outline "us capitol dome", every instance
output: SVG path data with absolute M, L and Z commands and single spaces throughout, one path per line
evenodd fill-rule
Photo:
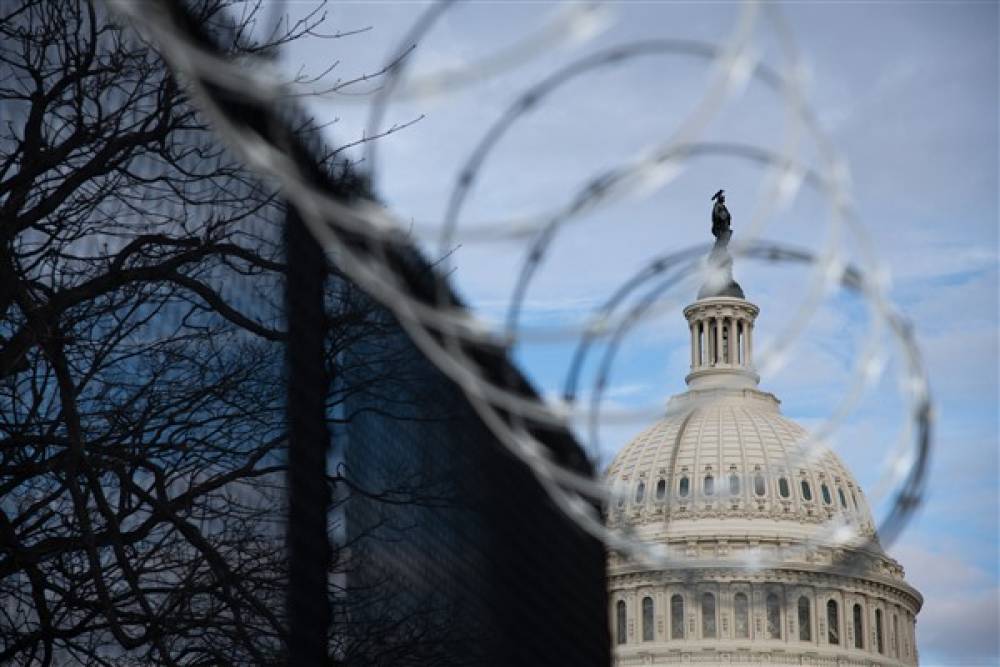
M 690 370 L 687 391 L 669 400 L 667 416 L 638 435 L 621 450 L 605 474 L 608 482 L 623 493 L 607 515 L 608 524 L 666 548 L 675 566 L 656 570 L 616 553 L 609 554 L 609 606 L 615 665 L 720 664 L 917 665 L 915 618 L 922 605 L 922 595 L 905 581 L 902 566 L 882 551 L 864 493 L 850 471 L 834 453 L 819 445 L 802 446 L 808 433 L 781 413 L 779 399 L 760 388 L 753 364 L 753 326 L 759 310 L 731 277 L 727 229 L 711 254 L 729 274 L 719 285 L 704 285 L 696 301 L 684 309 L 690 333 Z

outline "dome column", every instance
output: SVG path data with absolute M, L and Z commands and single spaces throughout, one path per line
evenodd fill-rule
M 705 357 L 703 361 L 703 366 L 710 366 L 714 365 L 715 356 L 714 347 L 714 329 L 711 319 L 706 319 L 701 323 L 705 333 Z
M 698 367 L 699 340 L 700 336 L 697 332 L 698 326 L 697 322 L 689 322 L 689 329 L 691 337 L 691 360 L 690 365 L 692 370 Z
M 723 362 L 723 355 L 722 351 L 723 349 L 722 320 L 721 316 L 714 319 L 715 327 L 715 352 L 714 365 L 719 367 Z

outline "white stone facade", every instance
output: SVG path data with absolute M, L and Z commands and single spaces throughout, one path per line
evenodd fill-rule
M 835 454 L 817 445 L 802 446 L 807 432 L 780 414 L 777 398 L 757 388 L 758 377 L 753 369 L 752 334 L 758 307 L 742 299 L 712 296 L 685 308 L 691 334 L 691 368 L 688 391 L 670 400 L 666 417 L 636 437 L 621 451 L 607 471 L 607 480 L 624 493 L 607 515 L 611 526 L 627 526 L 641 537 L 665 546 L 674 564 L 668 569 L 650 569 L 613 554 L 609 557 L 610 617 L 616 665 L 716 664 L 917 665 L 915 618 L 923 602 L 919 593 L 905 582 L 903 568 L 881 550 L 864 492 Z

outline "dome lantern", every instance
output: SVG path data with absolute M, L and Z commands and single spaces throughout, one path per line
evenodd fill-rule
M 688 385 L 693 389 L 716 387 L 739 388 L 755 388 L 759 382 L 759 375 L 754 371 L 752 346 L 754 322 L 759 311 L 757 306 L 744 299 L 732 297 L 714 297 L 698 300 L 683 310 L 688 321 L 690 336 L 690 372 L 685 378 Z

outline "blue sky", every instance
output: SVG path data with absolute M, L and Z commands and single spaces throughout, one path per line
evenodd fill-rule
M 999 661 L 998 634 L 998 271 L 998 19 L 996 3 L 853 3 L 797 3 L 780 6 L 805 64 L 807 98 L 837 150 L 847 161 L 857 215 L 891 277 L 890 297 L 914 322 L 936 401 L 935 446 L 926 503 L 891 552 L 926 599 L 917 627 L 924 664 L 995 664 Z M 486 221 L 539 212 L 564 202 L 587 179 L 666 140 L 703 95 L 711 71 L 703 58 L 648 56 L 572 81 L 518 123 L 493 152 L 463 211 L 462 230 Z M 643 39 L 676 38 L 722 42 L 738 23 L 742 7 L 725 3 L 638 2 L 613 4 L 603 31 L 587 42 L 546 48 L 536 59 L 452 94 L 391 105 L 386 122 L 422 121 L 378 143 L 378 193 L 394 212 L 420 229 L 441 219 L 461 165 L 481 136 L 518 94 L 560 66 L 604 48 Z M 770 175 L 761 166 L 730 157 L 694 158 L 663 187 L 588 214 L 561 234 L 526 297 L 526 329 L 578 322 L 642 263 L 657 254 L 708 241 L 710 194 L 725 187 L 737 237 L 747 226 Z M 784 368 L 763 378 L 762 386 L 782 398 L 784 412 L 808 427 L 820 423 L 847 386 L 868 322 L 863 301 L 837 291 L 826 298 L 790 352 Z M 689 285 L 671 294 L 677 303 L 635 329 L 618 355 L 608 399 L 610 406 L 655 408 L 682 389 L 688 351 L 681 307 L 694 297 Z M 418 44 L 411 64 L 415 75 L 468 65 L 527 36 L 560 8 L 543 3 L 472 3 L 450 11 Z M 334 76 L 346 78 L 377 70 L 426 4 L 370 2 L 331 5 L 329 27 L 341 30 L 370 26 L 373 30 L 347 39 L 302 41 L 285 53 L 285 65 L 318 71 L 339 60 Z M 900 358 L 890 353 L 882 380 L 868 391 L 831 442 L 869 491 L 878 480 L 882 459 L 906 420 L 895 373 Z M 524 253 L 524 244 L 467 241 L 452 256 L 456 284 L 486 318 L 501 318 Z M 726 99 L 705 127 L 701 138 L 779 148 L 788 126 L 780 97 L 753 80 Z M 752 301 L 762 306 L 756 348 L 768 344 L 794 314 L 810 274 L 804 268 L 737 262 L 736 275 Z M 829 202 L 805 188 L 769 221 L 762 236 L 818 251 L 830 230 Z M 558 392 L 565 374 L 570 341 L 523 343 L 518 359 L 546 392 Z M 333 121 L 329 139 L 336 144 L 360 137 L 368 97 L 355 94 L 312 103 L 317 117 Z M 762 63 L 781 66 L 780 42 L 764 20 L 753 28 L 752 44 Z M 644 425 L 640 420 L 601 429 L 604 460 Z M 817 151 L 806 145 L 801 159 L 816 165 Z M 853 243 L 843 243 L 845 254 L 857 258 Z M 309 4 L 288 3 L 296 13 Z

